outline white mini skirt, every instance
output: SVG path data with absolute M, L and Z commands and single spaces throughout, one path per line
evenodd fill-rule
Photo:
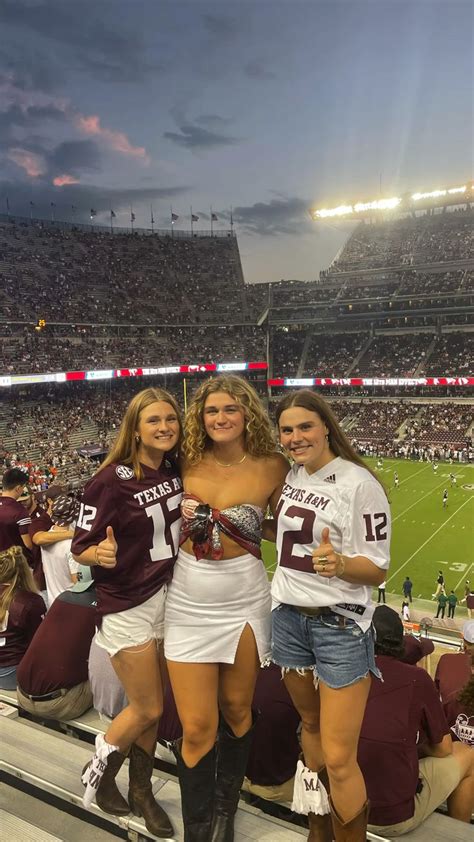
M 174 568 L 172 581 L 169 585 L 165 609 L 165 624 L 164 643 L 166 659 L 179 662 L 214 663 L 234 664 L 238 644 L 243 630 L 247 624 L 253 629 L 260 661 L 262 665 L 269 661 L 271 648 L 271 602 L 270 587 L 263 562 L 248 554 L 236 558 L 216 560 L 196 560 L 194 556 L 180 549 Z

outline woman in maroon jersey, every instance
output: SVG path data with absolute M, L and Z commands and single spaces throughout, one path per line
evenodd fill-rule
M 16 689 L 16 670 L 46 612 L 46 606 L 36 587 L 32 572 L 20 547 L 14 546 L 0 553 L 0 688 L 9 690 Z
M 182 428 L 179 409 L 174 398 L 162 389 L 148 388 L 136 395 L 129 403 L 115 444 L 96 474 L 86 485 L 72 547 L 75 558 L 82 564 L 92 565 L 97 595 L 99 626 L 96 643 L 108 652 L 114 669 L 126 692 L 128 705 L 113 721 L 104 738 L 100 734 L 96 741 L 96 754 L 84 773 L 82 781 L 87 785 L 84 803 L 89 806 L 95 794 L 98 805 L 107 812 L 118 816 L 133 812 L 144 817 L 148 830 L 158 836 L 172 836 L 173 829 L 167 814 L 156 802 L 152 794 L 151 779 L 158 721 L 162 711 L 166 673 L 160 644 L 163 638 L 164 602 L 178 548 L 182 486 L 175 460 L 180 442 Z M 116 788 L 115 777 L 130 748 L 128 804 Z

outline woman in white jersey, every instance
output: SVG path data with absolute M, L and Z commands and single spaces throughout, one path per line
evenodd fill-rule
M 357 744 L 371 681 L 370 674 L 381 678 L 374 661 L 371 590 L 385 579 L 389 561 L 390 529 L 390 510 L 384 488 L 354 451 L 325 400 L 307 389 L 286 395 L 278 404 L 276 415 L 281 443 L 295 462 L 285 481 L 277 512 L 278 567 L 272 583 L 273 609 L 273 661 L 282 667 L 285 683 L 302 720 L 302 744 L 305 766 L 301 766 L 302 786 L 318 789 L 316 772 L 330 788 L 330 799 L 303 805 L 303 811 L 309 810 L 310 842 L 333 840 L 365 841 L 368 812 L 365 784 L 357 762 Z

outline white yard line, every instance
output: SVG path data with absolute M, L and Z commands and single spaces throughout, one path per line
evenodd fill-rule
M 471 502 L 472 498 L 468 497 L 464 503 L 442 524 L 439 527 L 436 531 L 432 533 L 426 541 L 421 545 L 415 551 L 387 580 L 387 584 L 396 576 L 400 573 L 400 572 L 418 553 L 425 546 L 435 537 L 437 533 L 444 529 L 446 525 L 451 519 L 457 515 L 457 514 L 467 503 Z
M 471 570 L 474 566 L 474 563 L 471 563 L 468 568 L 462 576 L 458 583 L 455 586 L 454 590 L 456 590 L 462 583 L 462 582 L 468 578 Z

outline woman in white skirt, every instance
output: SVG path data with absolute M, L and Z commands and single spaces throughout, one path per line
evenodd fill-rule
M 165 653 L 175 700 L 183 728 L 183 741 L 176 747 L 186 842 L 232 842 L 233 824 L 250 745 L 252 726 L 252 700 L 259 667 L 270 658 L 270 589 L 259 549 L 266 506 L 276 507 L 289 463 L 276 451 L 270 422 L 253 387 L 240 377 L 223 375 L 204 382 L 198 389 L 188 411 L 185 428 L 181 547 L 168 593 L 165 618 Z

